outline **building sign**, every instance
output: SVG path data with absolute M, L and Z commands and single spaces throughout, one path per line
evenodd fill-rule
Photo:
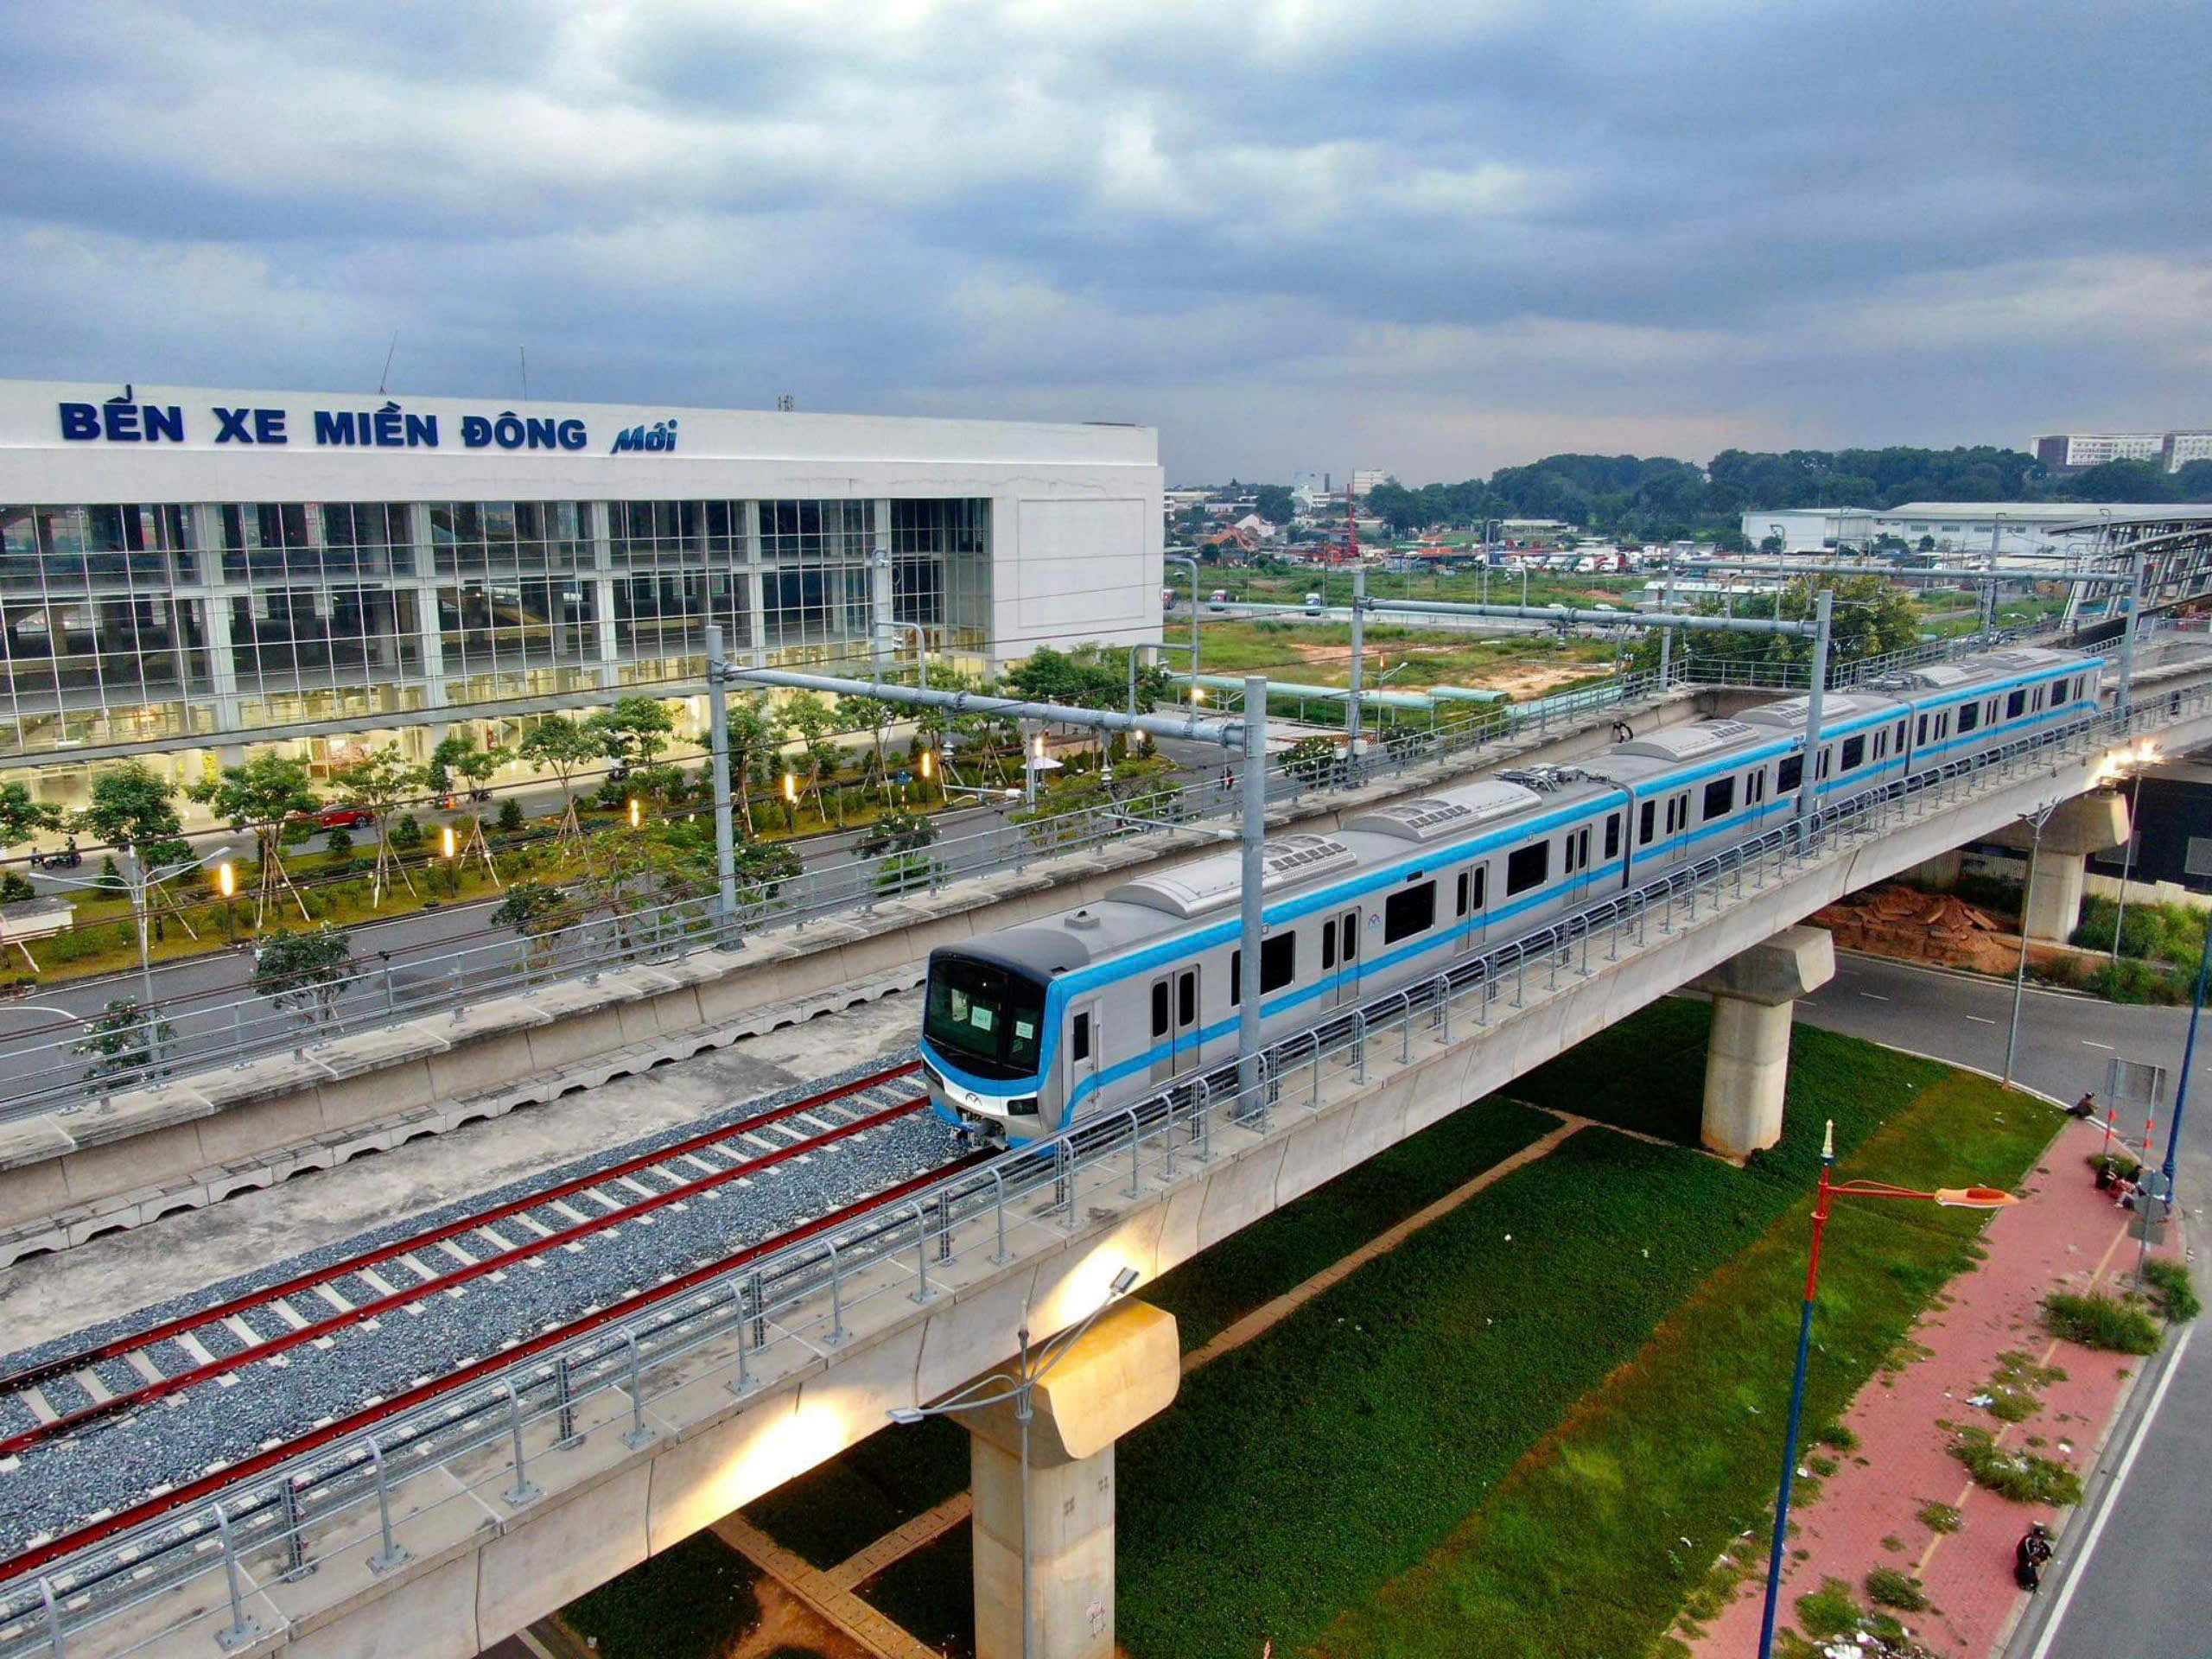
M 282 406 L 140 401 L 129 387 L 101 402 L 60 400 L 55 405 L 59 436 L 65 443 L 168 445 L 222 448 L 298 447 L 327 449 L 437 449 L 582 452 L 591 444 L 588 423 L 581 417 L 524 414 L 511 409 L 488 413 L 410 410 L 390 399 L 375 407 L 298 409 Z M 677 419 L 629 424 L 616 433 L 607 453 L 666 454 L 677 448 Z

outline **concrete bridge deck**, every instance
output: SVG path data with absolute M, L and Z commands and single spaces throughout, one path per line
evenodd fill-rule
M 1855 814 L 1811 846 L 1741 858 L 1691 887 L 1613 912 L 1605 925 L 1461 995 L 1449 1009 L 1414 1008 L 1400 1024 L 1376 1022 L 1357 1046 L 1287 1051 L 1279 1071 L 1280 1096 L 1266 1122 L 1238 1122 L 1221 1106 L 1205 1116 L 1205 1158 L 1191 1140 L 1194 1122 L 1106 1144 L 1051 1183 L 995 1208 L 966 1211 L 933 1233 L 920 1211 L 910 1248 L 863 1255 L 839 1274 L 835 1295 L 817 1286 L 763 1307 L 760 1340 L 746 1342 L 747 1319 L 645 1366 L 635 1400 L 624 1386 L 604 1386 L 575 1403 L 575 1439 L 558 1450 L 554 1414 L 533 1409 L 522 1430 L 531 1497 L 510 1500 L 518 1479 L 504 1434 L 392 1484 L 393 1535 L 409 1558 L 380 1572 L 374 1507 L 359 1499 L 307 1529 L 315 1573 L 288 1577 L 284 1555 L 264 1545 L 241 1551 L 241 1605 L 259 1631 L 233 1651 L 467 1656 L 881 1427 L 887 1409 L 934 1399 L 1012 1351 L 1015 1329 L 1058 1330 L 1096 1305 L 1112 1274 L 1133 1267 L 1147 1279 L 1853 890 L 2091 787 L 2112 740 L 2097 734 Z M 208 1567 L 70 1634 L 70 1654 L 200 1653 L 233 1623 L 222 1572 Z M 2212 691 L 2145 705 L 2141 725 L 2176 747 L 2212 740 Z M 651 1438 L 626 1437 L 636 1408 Z

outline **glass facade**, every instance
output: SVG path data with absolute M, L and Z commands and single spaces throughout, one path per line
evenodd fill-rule
M 0 763 L 92 746 L 184 740 L 232 745 L 273 727 L 390 715 L 401 726 L 468 713 L 472 705 L 681 683 L 703 672 L 705 626 L 719 622 L 734 657 L 759 664 L 858 664 L 871 654 L 877 613 L 925 626 L 933 654 L 982 655 L 991 603 L 988 499 L 826 499 L 0 505 Z

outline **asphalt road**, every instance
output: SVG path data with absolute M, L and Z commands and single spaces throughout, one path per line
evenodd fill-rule
M 2128 1413 L 2086 1484 L 2089 1493 L 2058 1541 L 2059 1562 L 2007 1648 L 2008 1659 L 2184 1659 L 2212 1653 L 2212 1630 L 2202 1610 L 2200 1576 L 2212 1553 L 2212 1508 L 2203 1495 L 2212 1468 L 2212 1338 L 2192 1337 L 2147 1370 Z M 2000 1071 L 2011 1007 L 2011 988 L 1869 958 L 1842 957 L 1835 982 L 1799 1004 L 1800 1016 L 1815 1024 L 1987 1070 Z M 2177 1084 L 2188 1016 L 2184 1009 L 2115 1007 L 2089 999 L 2031 991 L 2024 999 L 2018 1075 L 2022 1082 L 2065 1101 L 2090 1088 L 2103 1095 L 2107 1064 L 2114 1054 L 2165 1065 Z M 2202 1234 L 2212 1175 L 2212 1027 L 2201 1034 L 2177 1170 L 2177 1191 L 2192 1237 Z M 2166 1124 L 2156 1130 L 2163 1150 Z

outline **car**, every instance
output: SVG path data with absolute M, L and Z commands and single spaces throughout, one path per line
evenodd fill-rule
M 311 821 L 319 830 L 351 829 L 372 824 L 377 821 L 374 810 L 364 806 L 334 804 L 322 807 L 312 813 L 302 813 L 292 815 L 298 821 Z
M 1305 607 L 1307 614 L 1320 615 L 1325 608 L 1323 594 L 1318 591 L 1313 591 L 1306 594 L 1305 601 Z

